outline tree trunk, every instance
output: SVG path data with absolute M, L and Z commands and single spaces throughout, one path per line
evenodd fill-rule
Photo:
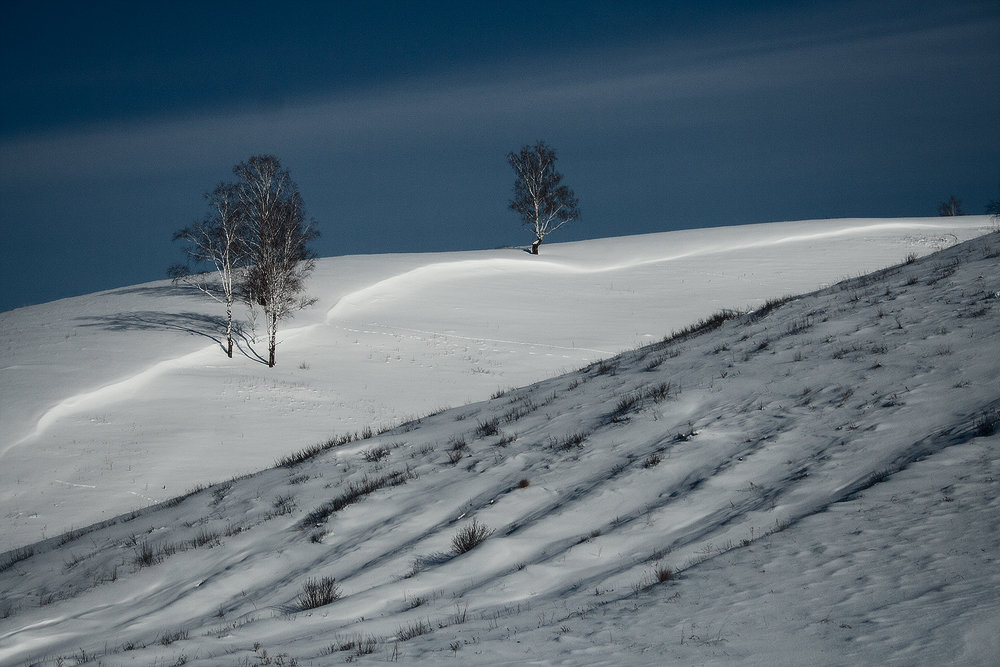
M 277 317 L 275 313 L 269 313 L 269 326 L 270 330 L 269 334 L 269 367 L 275 367 L 276 327 Z
M 232 323 L 232 302 L 227 300 L 227 328 L 226 332 L 227 338 L 227 354 L 229 358 L 233 357 Z
M 541 239 L 537 239 L 532 243 L 531 248 L 531 254 L 536 255 L 538 254 L 538 250 L 541 243 Z

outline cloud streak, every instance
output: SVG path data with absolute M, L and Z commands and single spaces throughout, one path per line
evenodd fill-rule
M 332 160 L 339 153 L 395 150 L 439 139 L 463 140 L 487 127 L 510 137 L 531 126 L 557 126 L 623 133 L 616 119 L 660 127 L 666 122 L 680 129 L 752 113 L 755 99 L 776 94 L 784 105 L 801 104 L 802 88 L 832 97 L 844 93 L 864 107 L 880 101 L 874 87 L 898 87 L 902 81 L 935 72 L 943 76 L 978 66 L 1000 66 L 1000 54 L 980 62 L 955 46 L 961 42 L 983 40 L 1000 33 L 997 22 L 924 29 L 881 36 L 859 35 L 846 40 L 804 43 L 799 39 L 733 46 L 660 45 L 640 52 L 604 53 L 546 64 L 544 73 L 527 77 L 519 69 L 481 69 L 345 96 L 317 97 L 269 108 L 137 121 L 126 124 L 12 138 L 0 142 L 3 180 L 102 179 L 122 175 L 146 177 L 196 163 L 227 163 L 250 150 L 330 151 Z M 660 109 L 662 117 L 649 114 Z

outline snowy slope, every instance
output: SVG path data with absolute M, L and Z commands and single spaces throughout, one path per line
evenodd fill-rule
M 968 239 L 988 229 L 987 217 L 810 221 L 684 231 L 546 246 L 538 258 L 516 249 L 461 253 L 344 257 L 321 260 L 309 288 L 320 302 L 283 326 L 276 369 L 265 368 L 245 339 L 234 361 L 220 354 L 220 308 L 197 293 L 159 282 L 0 313 L 0 550 L 6 550 L 175 496 L 195 486 L 267 467 L 278 457 L 336 434 L 393 424 L 442 408 L 484 399 L 500 387 L 521 386 L 653 340 L 719 309 L 753 307 L 770 297 L 806 291 Z
M 698 328 L 482 401 L 441 411 L 365 439 L 342 438 L 274 467 L 4 554 L 0 563 L 0 663 L 201 664 L 326 664 L 350 660 L 645 664 L 997 664 L 1000 525 L 1000 390 L 1000 238 L 993 234 L 890 269 L 728 319 L 709 318 Z M 310 610 L 299 601 L 308 583 L 335 576 L 341 598 Z M 461 556 L 451 552 L 453 537 L 474 521 L 495 531 L 481 544 Z M 164 414 L 156 428 L 176 435 L 192 432 L 191 414 Z M 131 387 L 155 387 L 178 371 L 172 367 Z M 41 438 L 70 417 L 58 414 L 31 438 Z M 203 451 L 191 466 L 211 466 L 212 451 Z M 393 300 L 394 290 L 373 290 L 371 297 Z M 732 271 L 728 256 L 711 270 Z M 418 391 L 438 392 L 426 379 Z M 246 418 L 249 430 L 267 425 Z M 122 339 L 147 340 L 126 330 Z

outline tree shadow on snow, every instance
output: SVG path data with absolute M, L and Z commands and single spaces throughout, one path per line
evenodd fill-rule
M 97 327 L 110 331 L 139 331 L 172 330 L 205 337 L 217 344 L 222 352 L 226 353 L 225 329 L 227 323 L 224 317 L 191 312 L 169 313 L 158 311 L 136 311 L 100 316 L 79 317 L 83 327 Z M 234 346 L 247 358 L 266 365 L 268 361 L 255 351 L 241 322 L 233 321 L 233 336 Z
M 147 285 L 133 286 L 114 289 L 109 291 L 110 294 L 121 295 L 129 295 L 136 294 L 146 296 L 158 297 L 189 296 L 193 298 L 198 298 L 198 293 L 188 285 L 171 283 L 164 285 Z M 217 293 L 222 294 L 221 287 Z

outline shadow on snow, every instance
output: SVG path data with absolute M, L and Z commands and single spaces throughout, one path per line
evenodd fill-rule
M 225 338 L 226 321 L 225 317 L 192 312 L 169 313 L 158 311 L 137 311 L 99 316 L 78 317 L 84 327 L 99 327 L 109 331 L 142 331 L 165 330 L 181 331 L 193 335 L 206 337 L 218 345 L 223 354 L 227 350 Z M 255 351 L 241 321 L 233 321 L 233 338 L 235 346 L 242 354 L 253 361 L 267 365 L 267 360 Z

